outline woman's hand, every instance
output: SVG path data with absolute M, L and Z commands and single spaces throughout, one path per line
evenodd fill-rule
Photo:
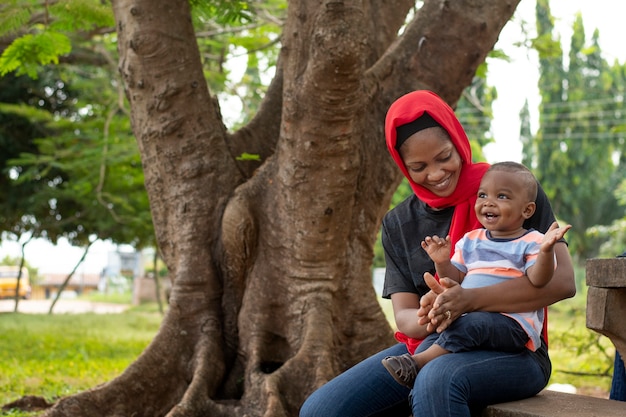
M 420 308 L 418 311 L 419 323 L 423 325 L 427 325 L 427 330 L 431 332 L 435 330 L 440 333 L 446 329 L 456 318 L 465 313 L 466 306 L 464 305 L 463 288 L 454 280 L 447 278 L 440 278 L 439 282 L 429 273 L 424 273 L 424 279 L 431 291 L 420 298 Z
M 438 294 L 442 293 L 444 289 L 437 281 L 431 273 L 425 272 L 424 277 L 425 282 L 432 290 L 420 298 L 420 306 L 417 313 L 419 325 L 428 325 L 428 330 L 431 332 L 435 329 L 431 327 L 429 315 L 434 305 Z
M 396 325 L 399 331 L 412 338 L 419 339 L 423 339 L 431 333 L 427 329 L 426 324 L 420 324 L 418 315 L 417 314 L 420 308 L 420 297 L 414 293 L 407 293 L 400 292 L 391 294 L 391 298 Z

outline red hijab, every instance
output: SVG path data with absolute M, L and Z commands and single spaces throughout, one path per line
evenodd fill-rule
M 406 94 L 395 101 L 389 109 L 386 117 L 385 128 L 386 141 L 389 152 L 400 169 L 408 180 L 411 187 L 418 198 L 430 206 L 438 209 L 455 206 L 449 233 L 453 246 L 465 233 L 481 226 L 475 214 L 474 207 L 480 182 L 483 175 L 490 165 L 486 163 L 473 163 L 470 144 L 467 135 L 451 107 L 432 91 L 420 90 Z M 396 147 L 397 133 L 397 128 L 412 122 L 420 118 L 424 112 L 428 113 L 437 123 L 447 131 L 462 160 L 462 166 L 458 184 L 455 190 L 449 197 L 439 197 L 424 187 L 412 181 L 405 165 Z

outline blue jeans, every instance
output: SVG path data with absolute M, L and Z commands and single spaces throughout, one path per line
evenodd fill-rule
M 626 371 L 625 367 L 624 362 L 618 351 L 616 351 L 615 358 L 613 374 L 612 383 L 610 393 L 610 399 L 615 400 L 622 401 L 626 401 Z
M 448 354 L 435 359 L 420 370 L 414 388 L 411 390 L 397 383 L 381 364 L 382 358 L 407 353 L 406 345 L 398 344 L 366 359 L 325 384 L 307 398 L 300 410 L 300 417 L 407 417 L 412 413 L 414 417 L 470 417 L 472 410 L 491 404 L 531 397 L 543 389 L 547 383 L 550 375 L 549 362 L 544 346 L 536 353 L 525 350 L 515 353 L 481 350 Z M 419 346 L 418 351 L 424 350 L 436 337 L 431 337 Z M 543 354 L 543 368 L 538 358 Z
M 484 312 L 472 312 L 461 316 L 452 322 L 446 330 L 440 334 L 431 334 L 423 343 L 436 344 L 450 352 L 455 353 L 479 349 L 513 352 L 524 350 L 529 338 L 525 331 L 514 319 L 498 313 Z

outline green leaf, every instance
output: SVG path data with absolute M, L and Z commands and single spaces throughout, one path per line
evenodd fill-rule
M 26 104 L 16 104 L 6 103 L 0 102 L 0 114 L 10 114 L 30 120 L 31 122 L 42 123 L 48 122 L 54 119 L 53 117 L 47 110 L 30 106 Z
M 549 58 L 560 57 L 562 53 L 561 45 L 559 41 L 553 39 L 551 34 L 544 34 L 539 36 L 532 41 L 532 46 L 539 54 L 540 58 L 544 59 Z
M 236 158 L 236 160 L 241 161 L 260 161 L 260 155 L 256 154 L 252 154 L 246 153 L 245 152 Z
M 61 0 L 50 6 L 50 13 L 55 16 L 55 21 L 51 23 L 50 28 L 61 31 L 75 31 L 83 29 L 87 30 L 98 27 L 114 27 L 115 23 L 112 9 L 109 5 L 97 3 L 92 0 Z
M 29 21 L 31 13 L 27 8 L 23 7 L 19 7 L 13 6 L 2 10 L 2 13 L 0 13 L 0 37 L 8 35 L 16 31 L 23 26 Z
M 18 38 L 6 48 L 0 57 L 0 76 L 3 76 L 12 71 L 16 71 L 16 75 L 27 75 L 33 79 L 37 79 L 37 71 L 41 65 L 54 64 L 58 64 L 58 60 L 59 56 L 67 54 L 71 51 L 71 43 L 69 39 L 66 35 L 55 32 L 46 31 L 38 34 L 28 34 Z
M 249 22 L 253 20 L 254 14 L 251 10 L 250 1 L 211 0 L 213 1 L 195 0 L 190 1 L 194 14 L 210 19 L 213 19 L 217 22 L 223 24 L 233 24 Z

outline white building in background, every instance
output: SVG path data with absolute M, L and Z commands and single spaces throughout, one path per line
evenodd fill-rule
M 136 251 L 129 252 L 117 250 L 115 251 L 109 251 L 107 259 L 107 264 L 105 268 L 105 275 L 110 276 L 128 276 L 134 278 L 143 276 L 144 272 L 144 266 L 143 253 Z
M 127 251 L 115 250 L 108 252 L 107 261 L 106 265 L 102 271 L 98 288 L 100 292 L 116 291 L 123 292 L 132 288 L 132 282 L 138 278 L 143 277 L 144 273 L 144 258 L 142 253 L 137 251 Z

